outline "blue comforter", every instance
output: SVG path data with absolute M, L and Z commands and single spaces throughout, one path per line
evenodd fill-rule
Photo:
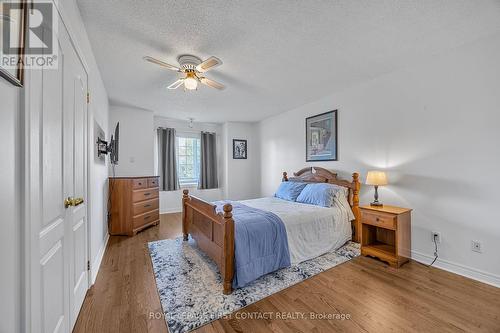
M 237 202 L 227 201 L 219 201 L 214 203 L 217 205 L 217 211 L 221 211 L 224 204 L 229 203 L 234 207 L 232 211 L 235 224 L 235 274 L 233 280 L 233 288 L 239 288 L 264 275 L 277 270 L 281 268 L 290 266 L 290 257 L 285 226 L 281 219 L 275 214 L 250 207 Z

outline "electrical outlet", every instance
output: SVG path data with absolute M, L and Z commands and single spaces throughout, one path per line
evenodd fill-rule
M 471 250 L 475 252 L 482 253 L 482 247 L 481 242 L 476 240 L 472 240 L 471 243 Z
M 441 243 L 441 233 L 436 231 L 432 231 L 432 236 L 431 241 L 434 242 L 434 239 L 437 243 Z

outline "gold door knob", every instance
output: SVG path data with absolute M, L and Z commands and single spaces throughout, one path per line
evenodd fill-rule
M 71 206 L 72 206 L 73 198 L 69 197 L 64 200 L 64 204 L 65 208 L 67 208 Z
M 84 199 L 82 198 L 73 198 L 69 197 L 64 200 L 64 204 L 65 208 L 67 208 L 71 206 L 77 206 L 83 203 L 84 201 Z
M 83 203 L 84 203 L 84 199 L 82 198 L 75 198 L 74 201 L 74 205 L 72 206 L 77 206 Z

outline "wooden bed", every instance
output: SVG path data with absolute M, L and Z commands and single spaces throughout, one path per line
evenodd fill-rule
M 211 258 L 215 261 L 219 268 L 223 281 L 223 294 L 231 294 L 232 290 L 232 282 L 234 274 L 234 221 L 232 215 L 232 204 L 225 204 L 223 208 L 223 213 L 216 213 L 216 205 L 212 204 L 193 196 L 190 196 L 188 190 L 183 190 L 182 207 L 182 219 L 183 239 L 187 242 L 189 233 L 197 242 L 197 246 L 201 249 Z M 308 167 L 302 169 L 289 178 L 286 172 L 283 172 L 283 176 L 282 181 L 293 181 L 335 184 L 349 189 L 349 202 L 356 219 L 352 221 L 353 241 L 360 242 L 360 225 L 359 192 L 360 188 L 359 173 L 353 173 L 351 181 L 337 179 L 337 174 L 323 168 L 317 167 Z

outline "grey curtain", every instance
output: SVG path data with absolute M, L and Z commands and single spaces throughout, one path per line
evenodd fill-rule
M 201 132 L 201 157 L 200 174 L 200 178 L 198 188 L 201 189 L 209 189 L 218 188 L 217 156 L 216 149 L 216 133 Z
M 175 129 L 171 128 L 160 128 L 157 130 L 158 140 L 158 170 L 160 185 L 160 190 L 165 191 L 173 191 L 179 189 L 176 160 L 175 133 Z

